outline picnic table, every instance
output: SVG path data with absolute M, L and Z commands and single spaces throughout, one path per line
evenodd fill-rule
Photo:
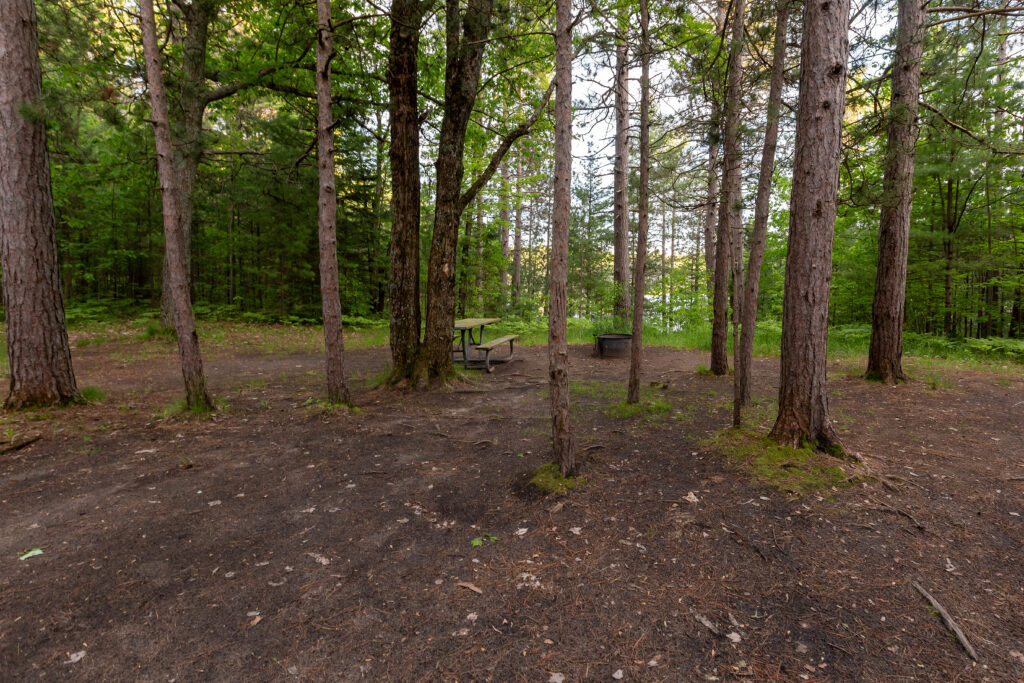
M 493 362 L 504 362 L 512 357 L 514 350 L 514 343 L 519 335 L 507 335 L 485 343 L 483 339 L 486 326 L 501 321 L 497 318 L 468 318 L 454 321 L 453 326 L 453 336 L 457 337 L 457 343 L 453 345 L 452 353 L 453 361 L 461 358 L 465 368 L 469 369 L 471 361 L 477 367 L 484 367 L 488 372 L 492 372 L 490 354 L 495 348 L 505 343 L 509 344 L 509 358 Z M 477 358 L 472 357 L 475 349 L 477 353 Z

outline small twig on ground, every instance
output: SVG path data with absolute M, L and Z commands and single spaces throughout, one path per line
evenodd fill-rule
M 952 631 L 968 654 L 973 660 L 978 661 L 977 653 L 958 624 L 954 620 L 947 610 L 926 590 L 916 581 L 912 581 L 912 585 L 931 605 L 940 614 L 945 625 Z
M 905 517 L 911 521 L 918 529 L 924 531 L 926 530 L 925 526 L 909 513 L 904 510 L 894 507 L 882 501 L 872 498 L 869 500 L 871 500 L 881 506 L 881 508 L 872 508 L 874 509 L 888 511 Z

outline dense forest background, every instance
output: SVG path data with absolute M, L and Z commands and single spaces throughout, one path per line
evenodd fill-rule
M 190 266 L 196 313 L 205 316 L 300 323 L 319 321 L 314 74 L 315 8 L 310 2 L 196 2 L 157 4 L 172 115 L 196 84 L 187 77 L 194 5 L 214 7 L 204 46 L 206 92 L 217 92 L 206 105 L 195 194 Z M 1024 338 L 1024 119 L 1020 18 L 978 9 L 970 18 L 928 13 L 907 282 L 906 329 L 909 333 L 987 339 L 986 344 L 1024 355 L 1019 345 L 1005 340 Z M 159 306 L 163 249 L 159 186 L 136 20 L 120 3 L 37 2 L 45 100 L 36 115 L 47 120 L 63 292 L 70 320 Z M 709 194 L 709 147 L 718 145 L 725 52 L 713 2 L 652 5 L 653 92 L 651 206 L 647 277 L 647 323 L 667 329 L 708 324 L 711 291 L 703 241 L 707 210 L 719 200 Z M 334 112 L 337 153 L 338 243 L 342 306 L 348 322 L 387 318 L 391 225 L 387 69 L 390 25 L 386 6 L 335 2 Z M 537 320 L 546 305 L 553 165 L 552 122 L 546 112 L 513 146 L 462 218 L 458 248 L 458 312 Z M 875 276 L 895 14 L 889 3 L 867 2 L 854 7 L 829 324 L 869 333 Z M 617 43 L 637 45 L 635 9 L 628 3 L 589 6 L 576 31 L 575 146 L 569 269 L 569 315 L 607 327 L 620 289 L 613 283 L 612 88 Z M 543 101 L 554 71 L 550 18 L 543 3 L 499 3 L 466 140 L 467 184 L 487 163 L 497 143 Z M 741 137 L 745 229 L 749 232 L 763 132 L 776 2 L 758 1 L 749 8 L 743 58 Z M 781 315 L 797 72 L 798 21 L 793 21 L 766 253 L 759 298 L 759 325 L 778 326 Z M 438 139 L 444 100 L 445 33 L 442 16 L 427 16 L 420 37 L 421 189 L 421 296 L 425 297 Z M 630 250 L 635 253 L 638 88 L 631 82 Z M 631 79 L 640 71 L 630 46 Z

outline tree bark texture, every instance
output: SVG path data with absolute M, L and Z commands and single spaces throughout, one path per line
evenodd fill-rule
M 613 281 L 615 289 L 614 317 L 623 321 L 628 318 L 630 305 L 629 298 L 630 265 L 629 254 L 629 217 L 628 194 L 629 154 L 628 49 L 624 37 L 617 38 L 614 92 L 615 122 L 616 120 L 613 201 Z
M 522 180 L 522 163 L 521 158 L 517 156 L 516 195 L 516 202 L 512 260 L 512 299 L 514 307 L 518 308 L 521 297 L 522 275 L 522 206 L 523 200 L 520 192 Z
M 711 121 L 709 126 L 708 161 L 708 187 L 703 229 L 705 265 L 707 270 L 709 291 L 713 296 L 713 280 L 716 269 L 716 246 L 715 231 L 718 219 L 719 179 L 718 175 L 721 133 L 720 126 L 721 113 L 717 94 L 718 84 L 712 84 Z M 718 2 L 715 18 L 716 34 L 724 29 L 726 6 L 723 2 Z
M 725 99 L 723 108 L 724 120 L 722 141 L 723 147 L 723 175 L 716 242 L 712 331 L 711 370 L 716 375 L 726 374 L 728 370 L 727 344 L 729 307 L 729 279 L 732 274 L 734 286 L 733 308 L 735 317 L 739 301 L 738 293 L 742 278 L 737 265 L 742 253 L 742 156 L 739 137 L 739 127 L 742 101 L 742 54 L 745 11 L 745 0 L 734 0 L 731 22 L 732 36 L 729 49 Z
M 409 376 L 419 351 L 421 326 L 419 254 L 420 248 L 420 193 L 418 97 L 418 48 L 423 10 L 419 0 L 394 0 L 391 9 L 390 47 L 388 69 L 392 229 L 389 247 L 390 273 L 388 292 L 390 308 L 389 335 L 392 360 L 392 381 Z
M 752 365 L 754 336 L 756 331 L 757 303 L 770 208 L 770 200 L 778 134 L 784 77 L 790 0 L 778 0 L 773 56 L 766 116 L 766 126 L 755 203 L 753 231 L 746 276 L 743 289 L 742 320 L 739 346 L 734 348 L 734 426 L 740 426 L 742 406 L 750 401 L 750 377 Z
M 80 399 L 73 371 L 62 302 L 56 235 L 56 230 L 45 123 L 32 109 L 40 103 L 42 92 L 35 6 L 32 0 L 5 0 L 0 3 L 0 198 L 0 264 L 3 274 L 3 301 L 10 375 L 9 394 L 4 405 L 9 408 L 72 402 Z
M 424 340 L 413 376 L 414 385 L 422 387 L 434 379 L 447 379 L 453 372 L 451 353 L 452 328 L 455 312 L 456 252 L 460 219 L 468 203 L 462 194 L 465 138 L 470 116 L 476 99 L 482 65 L 482 57 L 491 26 L 493 0 L 469 0 L 465 12 L 459 13 L 460 0 L 446 0 L 446 58 L 444 110 L 439 138 L 436 171 L 437 180 L 433 234 L 428 266 L 428 296 Z
M 794 164 L 783 309 L 779 403 L 779 413 L 771 434 L 779 443 L 799 447 L 805 442 L 835 452 L 843 448 L 829 419 L 826 389 L 827 330 L 833 242 L 842 141 L 841 135 L 849 45 L 848 36 L 849 0 L 833 0 L 823 3 L 807 3 L 804 13 Z
M 178 100 L 174 117 L 169 117 L 173 147 L 173 166 L 177 184 L 179 221 L 183 242 L 183 254 L 191 298 L 191 242 L 195 183 L 204 148 L 202 126 L 208 101 L 206 58 L 210 24 L 215 20 L 220 9 L 220 3 L 215 0 L 194 0 L 188 3 L 174 3 L 182 12 L 185 32 L 182 42 L 182 71 L 177 92 Z M 173 311 L 174 299 L 170 282 L 168 257 L 165 249 L 163 268 L 163 286 L 161 296 L 161 312 L 164 324 L 173 324 Z
M 638 403 L 640 399 L 640 378 L 642 362 L 642 340 L 649 217 L 649 186 L 650 152 L 649 134 L 650 122 L 650 56 L 648 31 L 649 17 L 647 0 L 640 0 L 641 28 L 641 91 L 640 114 L 640 156 L 638 204 L 637 244 L 634 270 L 632 336 L 630 359 L 630 368 L 627 390 L 627 403 Z M 661 254 L 664 260 L 664 247 Z
M 500 226 L 500 243 L 502 260 L 500 274 L 501 298 L 501 307 L 507 306 L 507 293 L 509 278 L 509 271 L 508 264 L 510 253 L 509 236 L 510 238 L 511 186 L 510 175 L 507 162 L 503 162 L 501 166 L 502 181 L 499 200 L 500 204 L 499 216 Z
M 872 328 L 866 376 L 890 384 L 905 380 L 901 362 L 911 215 L 913 200 L 913 180 L 918 129 L 917 115 L 921 84 L 921 64 L 923 52 L 926 12 L 921 0 L 899 0 L 896 50 L 892 72 L 892 92 L 887 133 L 876 279 L 872 313 Z
M 161 189 L 166 259 L 172 305 L 174 325 L 176 331 L 188 406 L 194 410 L 207 410 L 213 407 L 206 390 L 205 379 L 189 293 L 189 285 L 179 203 L 178 177 L 175 172 L 168 113 L 152 0 L 139 0 L 140 21 L 153 123 L 158 173 Z
M 317 0 L 318 21 L 316 59 L 318 171 L 319 175 L 318 218 L 320 282 L 324 328 L 328 398 L 331 403 L 349 404 L 351 400 L 345 380 L 342 320 L 339 285 L 336 224 L 337 200 L 335 177 L 334 143 L 330 65 L 333 49 L 333 39 L 330 0 Z
M 564 477 L 574 474 L 577 468 L 570 422 L 570 404 L 568 366 L 567 321 L 567 294 L 572 158 L 572 103 L 571 99 L 572 79 L 571 71 L 572 47 L 571 0 L 556 0 L 555 63 L 556 94 L 555 111 L 555 158 L 552 221 L 552 236 L 550 257 L 548 357 L 552 419 L 552 443 L 553 459 L 559 466 Z

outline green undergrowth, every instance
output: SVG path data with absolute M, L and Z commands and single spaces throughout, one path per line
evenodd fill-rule
M 705 441 L 705 445 L 725 455 L 731 464 L 748 473 L 752 478 L 780 490 L 803 495 L 848 486 L 853 482 L 850 476 L 837 465 L 835 458 L 808 448 L 794 448 L 780 445 L 762 434 L 741 429 L 731 428 L 722 431 Z
M 627 389 L 625 384 L 591 380 L 571 381 L 569 386 L 570 394 L 602 404 L 601 411 L 609 417 L 624 419 L 633 419 L 637 418 L 652 419 L 668 414 L 672 409 L 672 404 L 657 387 L 641 387 L 641 397 L 638 403 L 630 403 L 626 402 Z
M 85 386 L 80 389 L 80 394 L 84 402 L 89 403 L 95 403 L 104 400 L 107 396 L 107 392 L 100 388 L 95 386 Z
M 588 485 L 587 480 L 580 476 L 563 477 L 559 466 L 555 463 L 548 463 L 538 467 L 533 473 L 529 480 L 529 485 L 542 492 L 548 494 L 564 493 Z

